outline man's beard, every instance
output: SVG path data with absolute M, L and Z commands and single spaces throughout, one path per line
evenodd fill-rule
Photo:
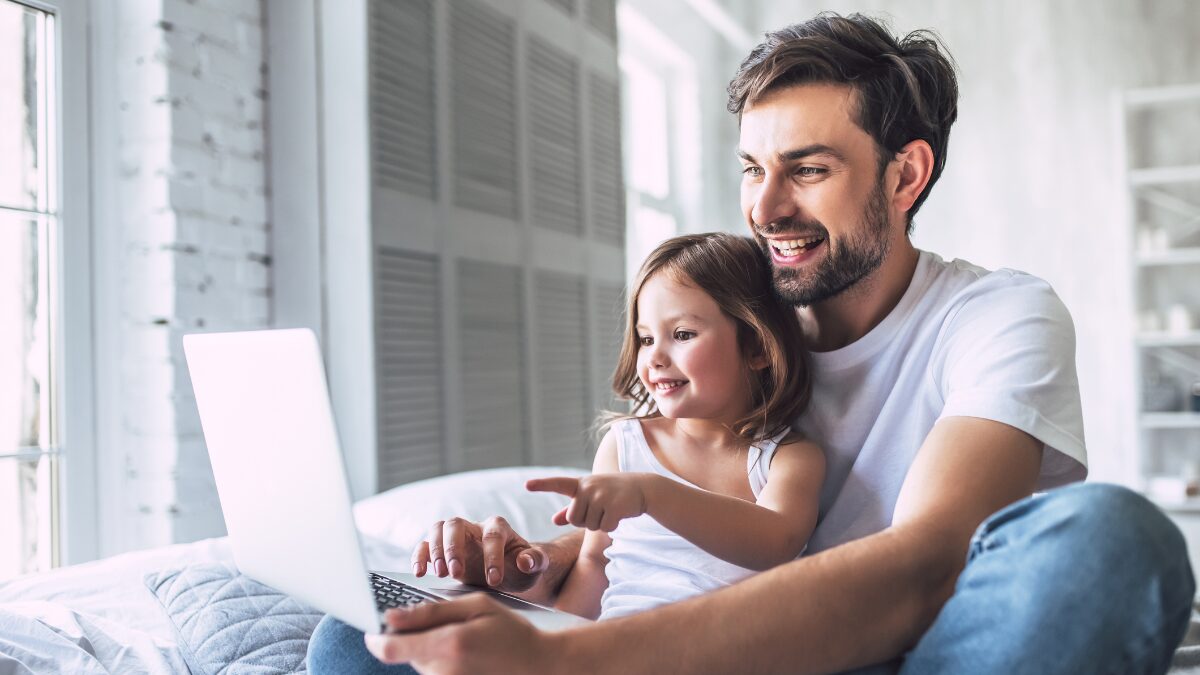
M 802 272 L 794 268 L 772 265 L 774 285 L 777 296 L 785 303 L 796 306 L 808 306 L 835 297 L 850 288 L 880 267 L 890 251 L 887 205 L 882 181 L 878 181 L 865 205 L 860 227 L 857 232 L 844 239 L 836 241 L 831 239 L 826 228 L 818 221 L 785 220 L 758 229 L 759 233 L 774 234 L 792 232 L 818 235 L 824 238 L 828 250 L 815 269 Z M 759 242 L 769 259 L 771 255 L 770 244 L 760 236 Z

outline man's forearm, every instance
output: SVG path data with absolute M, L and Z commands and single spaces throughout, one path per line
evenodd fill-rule
M 947 547 L 940 532 L 913 532 L 888 531 L 767 571 L 723 590 L 625 618 L 600 623 L 552 636 L 564 656 L 559 661 L 566 672 L 626 673 L 689 672 L 833 672 L 892 659 L 914 644 L 929 626 L 952 591 L 966 551 L 962 546 Z
M 518 594 L 523 598 L 532 602 L 549 606 L 554 604 L 555 599 L 578 557 L 584 537 L 584 530 L 576 530 L 551 542 L 538 545 L 548 556 L 548 565 L 539 576 L 536 584 L 528 590 Z

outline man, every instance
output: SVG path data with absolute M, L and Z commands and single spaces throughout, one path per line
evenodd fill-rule
M 916 250 L 908 239 L 913 217 L 942 171 L 958 96 L 953 66 L 934 40 L 922 32 L 898 40 L 868 17 L 823 15 L 772 34 L 746 58 L 729 89 L 731 111 L 739 115 L 743 213 L 750 231 L 772 258 L 777 292 L 797 306 L 814 361 L 814 401 L 796 427 L 827 450 L 828 478 L 821 497 L 821 519 L 805 557 L 710 595 L 558 634 L 543 634 L 483 596 L 387 614 L 397 633 L 366 639 L 375 657 L 430 673 L 535 672 L 834 672 L 877 664 L 882 673 L 1005 673 L 1164 672 L 1188 619 L 1194 584 L 1182 538 L 1166 518 L 1140 496 L 1114 486 L 1078 485 L 1030 498 L 1031 493 L 1077 481 L 1086 474 L 1072 320 L 1047 284 L 1029 275 L 1004 270 L 992 272 Z M 531 546 L 498 519 L 480 525 L 457 520 L 437 526 L 414 560 L 416 568 L 524 593 L 532 599 L 549 602 L 579 547 L 579 536 Z M 326 622 L 309 652 L 314 673 L 357 636 L 338 635 Z

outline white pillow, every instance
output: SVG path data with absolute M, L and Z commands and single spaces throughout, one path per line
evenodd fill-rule
M 525 481 L 534 477 L 588 475 L 587 471 L 576 468 L 542 466 L 489 469 L 446 475 L 403 485 L 359 501 L 353 508 L 358 527 L 365 536 L 381 539 L 407 553 L 411 552 L 435 522 L 457 516 L 478 522 L 494 515 L 504 516 L 516 532 L 532 542 L 548 541 L 569 532 L 574 528 L 556 526 L 550 521 L 553 515 L 570 501 L 567 497 L 552 493 L 531 493 L 524 488 Z

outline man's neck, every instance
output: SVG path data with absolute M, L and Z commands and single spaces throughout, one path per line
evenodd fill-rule
M 899 302 L 908 288 L 916 269 L 919 253 L 906 237 L 902 243 L 894 244 L 885 261 L 878 269 L 836 297 L 797 311 L 810 350 L 816 352 L 834 351 L 849 345 L 862 338 L 886 318 Z

